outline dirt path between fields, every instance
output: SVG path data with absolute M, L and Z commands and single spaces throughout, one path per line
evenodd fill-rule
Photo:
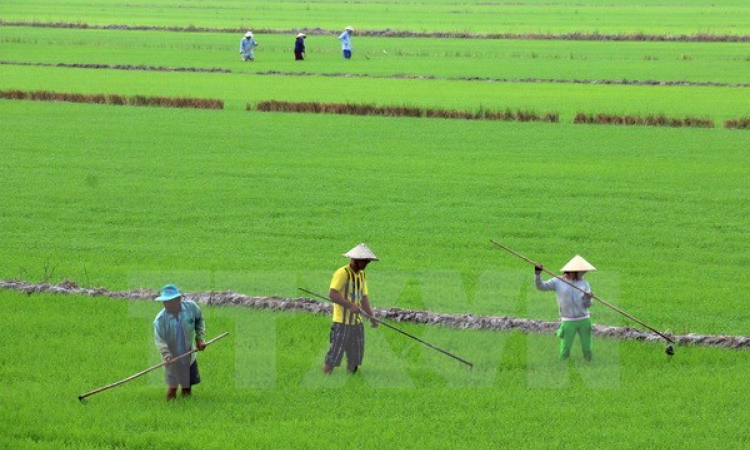
M 551 334 L 555 332 L 559 322 L 547 322 L 539 320 L 499 316 L 477 316 L 470 314 L 445 314 L 427 311 L 392 308 L 375 308 L 376 317 L 395 322 L 405 322 L 443 326 L 462 329 L 505 330 L 516 330 L 526 333 L 538 333 Z M 253 297 L 232 292 L 202 292 L 200 293 L 187 293 L 186 297 L 203 305 L 228 306 L 285 311 L 300 311 L 317 314 L 331 314 L 331 304 L 302 297 L 294 299 L 275 297 Z M 125 291 L 112 291 L 102 288 L 81 288 L 74 282 L 66 280 L 58 284 L 44 283 L 34 283 L 12 280 L 0 280 L 0 288 L 12 290 L 30 295 L 39 293 L 65 294 L 128 300 L 151 300 L 158 296 L 158 292 L 144 289 Z M 690 334 L 670 335 L 679 345 L 695 345 L 721 347 L 737 349 L 750 348 L 750 337 L 740 336 Z M 628 327 L 614 327 L 594 324 L 594 335 L 616 339 L 655 342 L 661 342 L 662 338 L 655 334 Z

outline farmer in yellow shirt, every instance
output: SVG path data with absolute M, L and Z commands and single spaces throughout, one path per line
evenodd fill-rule
M 323 370 L 324 374 L 331 374 L 334 368 L 339 366 L 345 352 L 347 360 L 347 372 L 354 374 L 362 363 L 364 354 L 364 328 L 362 323 L 361 310 L 368 316 L 373 316 L 368 294 L 365 269 L 371 261 L 378 261 L 377 257 L 365 244 L 361 243 L 342 256 L 350 258 L 350 262 L 336 271 L 333 275 L 328 296 L 334 302 L 333 311 L 333 321 L 329 336 L 330 348 L 326 355 Z M 378 322 L 371 321 L 371 327 L 378 328 Z

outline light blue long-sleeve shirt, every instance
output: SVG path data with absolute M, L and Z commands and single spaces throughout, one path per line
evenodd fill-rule
M 351 50 L 351 36 L 349 32 L 345 31 L 338 37 L 341 41 L 342 45 L 342 50 Z
M 180 305 L 179 322 L 181 326 L 181 331 L 177 328 L 178 321 L 176 317 L 164 309 L 157 315 L 154 321 L 154 335 L 156 348 L 159 351 L 163 358 L 179 356 L 180 352 L 177 333 L 181 332 L 184 340 L 187 347 L 185 351 L 193 350 L 196 347 L 195 340 L 203 342 L 205 333 L 205 323 L 199 306 L 192 301 L 186 300 L 181 300 Z M 191 363 L 196 360 L 196 353 L 191 354 Z
M 242 38 L 240 45 L 240 52 L 244 55 L 249 56 L 253 56 L 253 49 L 259 45 L 253 38 Z
M 586 300 L 583 293 L 557 278 L 553 278 L 547 281 L 542 281 L 541 276 L 536 274 L 535 279 L 535 284 L 537 289 L 543 291 L 555 291 L 559 308 L 560 316 L 562 321 L 577 320 L 585 319 L 590 317 L 588 309 L 590 305 L 590 298 Z M 590 292 L 590 286 L 587 281 L 580 279 L 578 280 L 568 280 L 568 282 L 587 292 Z

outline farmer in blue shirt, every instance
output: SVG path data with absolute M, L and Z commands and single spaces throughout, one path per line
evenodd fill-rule
M 166 399 L 171 400 L 176 397 L 177 387 L 182 386 L 182 395 L 188 397 L 191 393 L 191 386 L 200 383 L 200 376 L 195 352 L 191 356 L 172 361 L 177 357 L 196 348 L 201 352 L 206 346 L 204 341 L 205 325 L 201 311 L 198 305 L 192 301 L 182 299 L 182 295 L 177 287 L 171 284 L 164 286 L 159 297 L 155 301 L 163 302 L 164 308 L 156 317 L 154 321 L 154 330 L 155 344 L 163 359 L 167 364 L 165 368 L 165 380 L 168 387 Z
M 352 54 L 351 39 L 351 35 L 354 31 L 353 27 L 347 26 L 344 31 L 339 37 L 342 44 L 343 56 L 346 59 L 350 59 Z
M 255 40 L 252 32 L 248 31 L 245 35 L 240 44 L 240 52 L 242 55 L 243 61 L 254 61 L 254 48 L 259 45 Z

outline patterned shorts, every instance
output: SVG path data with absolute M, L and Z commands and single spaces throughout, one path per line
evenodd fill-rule
M 331 367 L 336 367 L 340 366 L 344 353 L 346 353 L 347 363 L 349 367 L 362 365 L 364 353 L 364 327 L 362 323 L 353 325 L 348 325 L 334 322 L 331 328 L 329 337 L 330 343 L 330 348 L 325 358 L 325 364 Z
M 165 381 L 168 386 L 173 387 L 177 387 L 179 384 L 183 388 L 189 389 L 193 385 L 200 383 L 200 375 L 197 360 L 188 366 L 190 360 L 188 356 L 185 361 L 179 360 L 169 365 L 165 366 Z

